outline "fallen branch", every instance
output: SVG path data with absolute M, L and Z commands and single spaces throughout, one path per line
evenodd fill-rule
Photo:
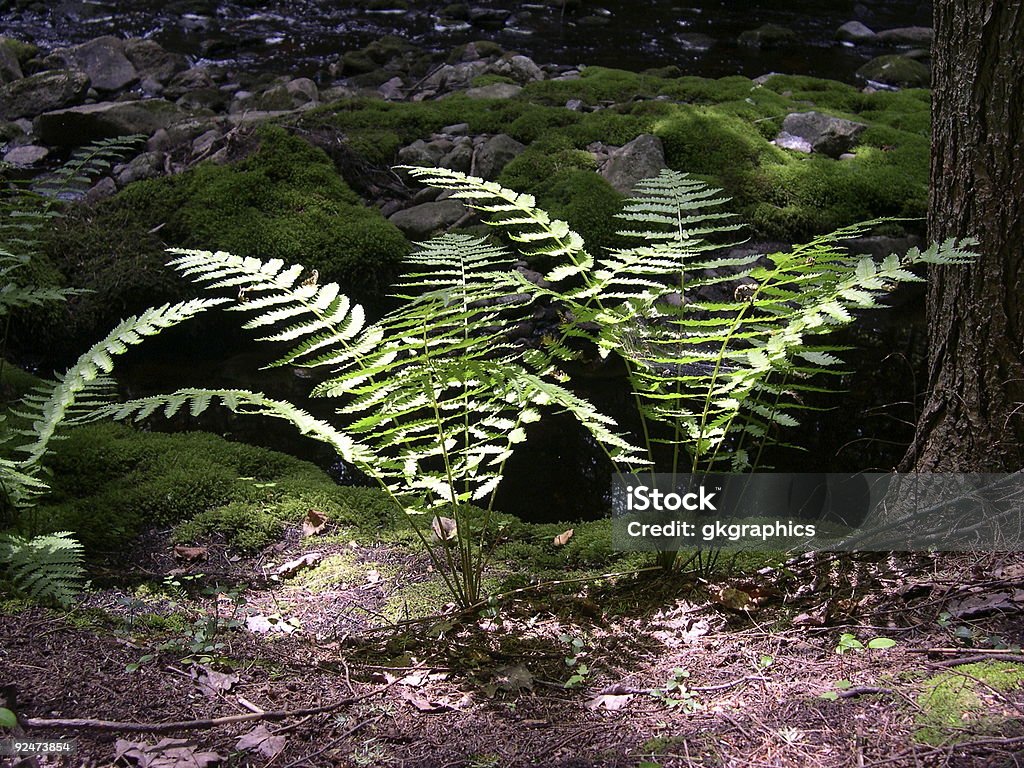
M 263 720 L 274 721 L 319 714 L 334 711 L 380 694 L 398 682 L 397 679 L 369 693 L 343 699 L 330 704 L 305 709 L 268 711 L 206 719 L 159 723 L 137 723 L 110 721 L 87 718 L 25 718 L 18 720 L 24 728 L 51 728 L 82 729 L 156 733 L 167 733 L 185 730 L 205 729 L 225 725 Z
M 904 649 L 908 653 L 948 655 L 962 654 L 968 649 L 974 655 L 988 655 L 992 654 L 999 655 L 1005 655 L 1013 653 L 1004 649 L 971 649 L 947 647 L 936 647 L 932 648 L 916 648 Z
M 991 653 L 974 653 L 968 656 L 961 657 L 934 662 L 930 662 L 930 666 L 935 667 L 952 667 L 980 662 L 1000 661 L 1024 663 L 1024 654 L 1019 654 L 1007 652 L 993 652 Z
M 891 689 L 867 686 L 859 686 L 836 692 L 838 697 L 843 699 L 852 698 L 863 695 L 882 694 L 888 695 L 894 693 Z

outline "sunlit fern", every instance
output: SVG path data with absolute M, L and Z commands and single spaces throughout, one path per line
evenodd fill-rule
M 79 590 L 83 576 L 83 552 L 81 544 L 74 540 L 71 532 L 63 531 L 31 537 L 26 537 L 9 534 L 0 534 L 0 580 L 5 580 L 14 591 L 36 600 L 51 600 L 63 605 L 69 605 Z

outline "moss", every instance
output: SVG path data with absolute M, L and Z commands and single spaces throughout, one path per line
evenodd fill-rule
M 1024 685 L 1024 665 L 1010 662 L 981 662 L 960 666 L 933 676 L 924 681 L 922 693 L 916 698 L 920 711 L 915 720 L 919 727 L 915 735 L 917 741 L 934 745 L 967 740 L 979 734 L 998 734 L 1013 722 L 1020 728 L 1019 715 L 1012 711 L 1002 711 L 991 691 L 1002 692 L 1016 691 Z
M 218 534 L 239 550 L 258 550 L 280 536 L 287 525 L 298 525 L 311 507 L 323 511 L 335 522 L 376 527 L 383 495 L 369 489 L 339 489 L 326 474 L 310 464 L 276 452 L 237 443 L 206 433 L 165 434 L 140 432 L 119 424 L 95 424 L 73 430 L 66 441 L 59 442 L 47 464 L 53 473 L 52 492 L 37 509 L 37 515 L 48 527 L 73 529 L 92 553 L 116 550 L 148 526 L 178 525 L 175 540 L 193 542 Z
M 515 84 L 515 81 L 509 77 L 492 73 L 481 75 L 474 78 L 471 83 L 471 87 L 476 88 L 500 83 L 509 84 Z
M 367 573 L 371 570 L 381 571 L 382 567 L 377 563 L 360 563 L 354 553 L 348 552 L 327 556 L 313 568 L 300 571 L 288 584 L 316 593 L 335 588 L 343 589 L 347 586 L 365 584 L 367 580 Z
M 661 119 L 655 123 L 653 131 L 663 142 L 666 160 L 670 168 L 691 173 L 712 176 L 724 185 L 737 178 L 744 170 L 759 165 L 764 157 L 780 157 L 782 152 L 771 147 L 760 133 L 749 121 L 705 107 L 682 107 L 672 115 Z

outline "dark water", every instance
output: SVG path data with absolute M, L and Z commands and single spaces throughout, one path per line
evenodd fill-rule
M 515 3 L 492 0 L 469 4 L 473 10 L 503 9 L 514 11 L 509 20 L 471 22 L 444 16 L 449 3 L 402 2 L 313 2 L 309 0 L 277 0 L 273 2 L 190 0 L 110 2 L 69 0 L 55 3 L 0 2 L 5 32 L 32 39 L 47 47 L 84 40 L 104 34 L 152 38 L 172 50 L 206 61 L 252 70 L 324 76 L 328 64 L 344 52 L 357 49 L 386 34 L 399 35 L 427 49 L 442 52 L 470 40 L 489 39 L 545 63 L 602 65 L 637 70 L 676 64 L 687 73 L 712 77 L 741 74 L 753 77 L 770 71 L 823 76 L 849 81 L 862 62 L 879 53 L 878 49 L 837 45 L 834 32 L 844 21 L 861 20 L 874 30 L 931 23 L 931 3 L 920 0 L 867 0 L 843 2 L 800 0 L 690 0 L 684 3 L 661 0 L 608 0 L 561 3 Z M 738 45 L 738 34 L 766 23 L 788 26 L 799 35 L 801 44 L 784 49 L 764 50 Z

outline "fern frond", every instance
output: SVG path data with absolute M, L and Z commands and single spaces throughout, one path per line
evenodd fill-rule
M 74 540 L 71 532 L 64 531 L 28 538 L 0 533 L 0 573 L 16 591 L 36 600 L 52 600 L 62 605 L 69 605 L 81 588 L 84 573 L 83 562 L 83 549 L 80 543 Z

